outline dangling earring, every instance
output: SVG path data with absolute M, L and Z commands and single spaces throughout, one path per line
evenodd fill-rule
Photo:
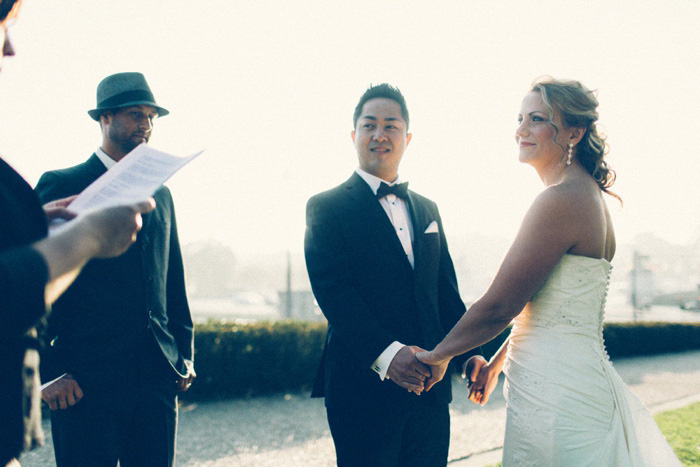
M 569 143 L 568 148 L 568 154 L 566 164 L 567 166 L 571 165 L 572 157 L 573 144 Z

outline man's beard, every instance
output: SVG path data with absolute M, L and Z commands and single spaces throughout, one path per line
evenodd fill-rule
M 122 135 L 117 133 L 117 131 L 110 131 L 109 135 L 114 144 L 122 150 L 126 154 L 127 154 L 137 147 L 141 142 L 135 142 L 131 136 L 125 137 Z

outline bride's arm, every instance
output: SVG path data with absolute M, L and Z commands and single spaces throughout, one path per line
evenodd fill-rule
M 473 304 L 449 333 L 431 352 L 416 354 L 420 360 L 435 367 L 435 376 L 429 380 L 426 389 L 435 384 L 444 373 L 443 369 L 451 359 L 489 341 L 501 333 L 520 312 L 550 274 L 566 252 L 575 245 L 577 233 L 579 229 L 575 196 L 567 197 L 550 188 L 539 195 L 527 213 L 516 238 L 503 261 L 495 278 L 485 294 Z

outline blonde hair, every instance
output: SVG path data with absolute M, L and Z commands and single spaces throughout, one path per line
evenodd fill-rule
M 572 80 L 556 80 L 548 76 L 534 80 L 531 91 L 538 92 L 543 102 L 551 112 L 550 123 L 558 130 L 551 120 L 555 108 L 560 113 L 563 124 L 570 128 L 581 128 L 585 130 L 584 135 L 576 148 L 576 155 L 580 163 L 591 175 L 603 191 L 621 201 L 620 197 L 608 189 L 615 183 L 616 175 L 604 158 L 609 149 L 604 137 L 598 134 L 596 123 L 599 117 L 597 110 L 599 104 L 595 94 L 578 81 Z

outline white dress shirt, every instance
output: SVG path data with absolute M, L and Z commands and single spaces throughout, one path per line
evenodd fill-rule
M 98 147 L 95 153 L 100 160 L 105 166 L 108 170 L 115 165 L 116 165 L 117 161 L 116 161 L 106 154 L 101 148 L 102 147 Z
M 408 260 L 411 266 L 414 267 L 414 256 L 412 247 L 413 231 L 410 215 L 406 202 L 392 193 L 378 200 L 380 204 L 386 213 L 393 226 L 406 254 Z M 387 347 L 372 364 L 372 369 L 379 374 L 380 379 L 384 380 L 389 367 L 393 359 L 398 352 L 405 345 L 397 341 L 395 341 Z M 401 183 L 399 178 L 389 183 L 357 167 L 356 171 L 360 176 L 370 187 L 375 195 L 382 181 L 390 186 Z

